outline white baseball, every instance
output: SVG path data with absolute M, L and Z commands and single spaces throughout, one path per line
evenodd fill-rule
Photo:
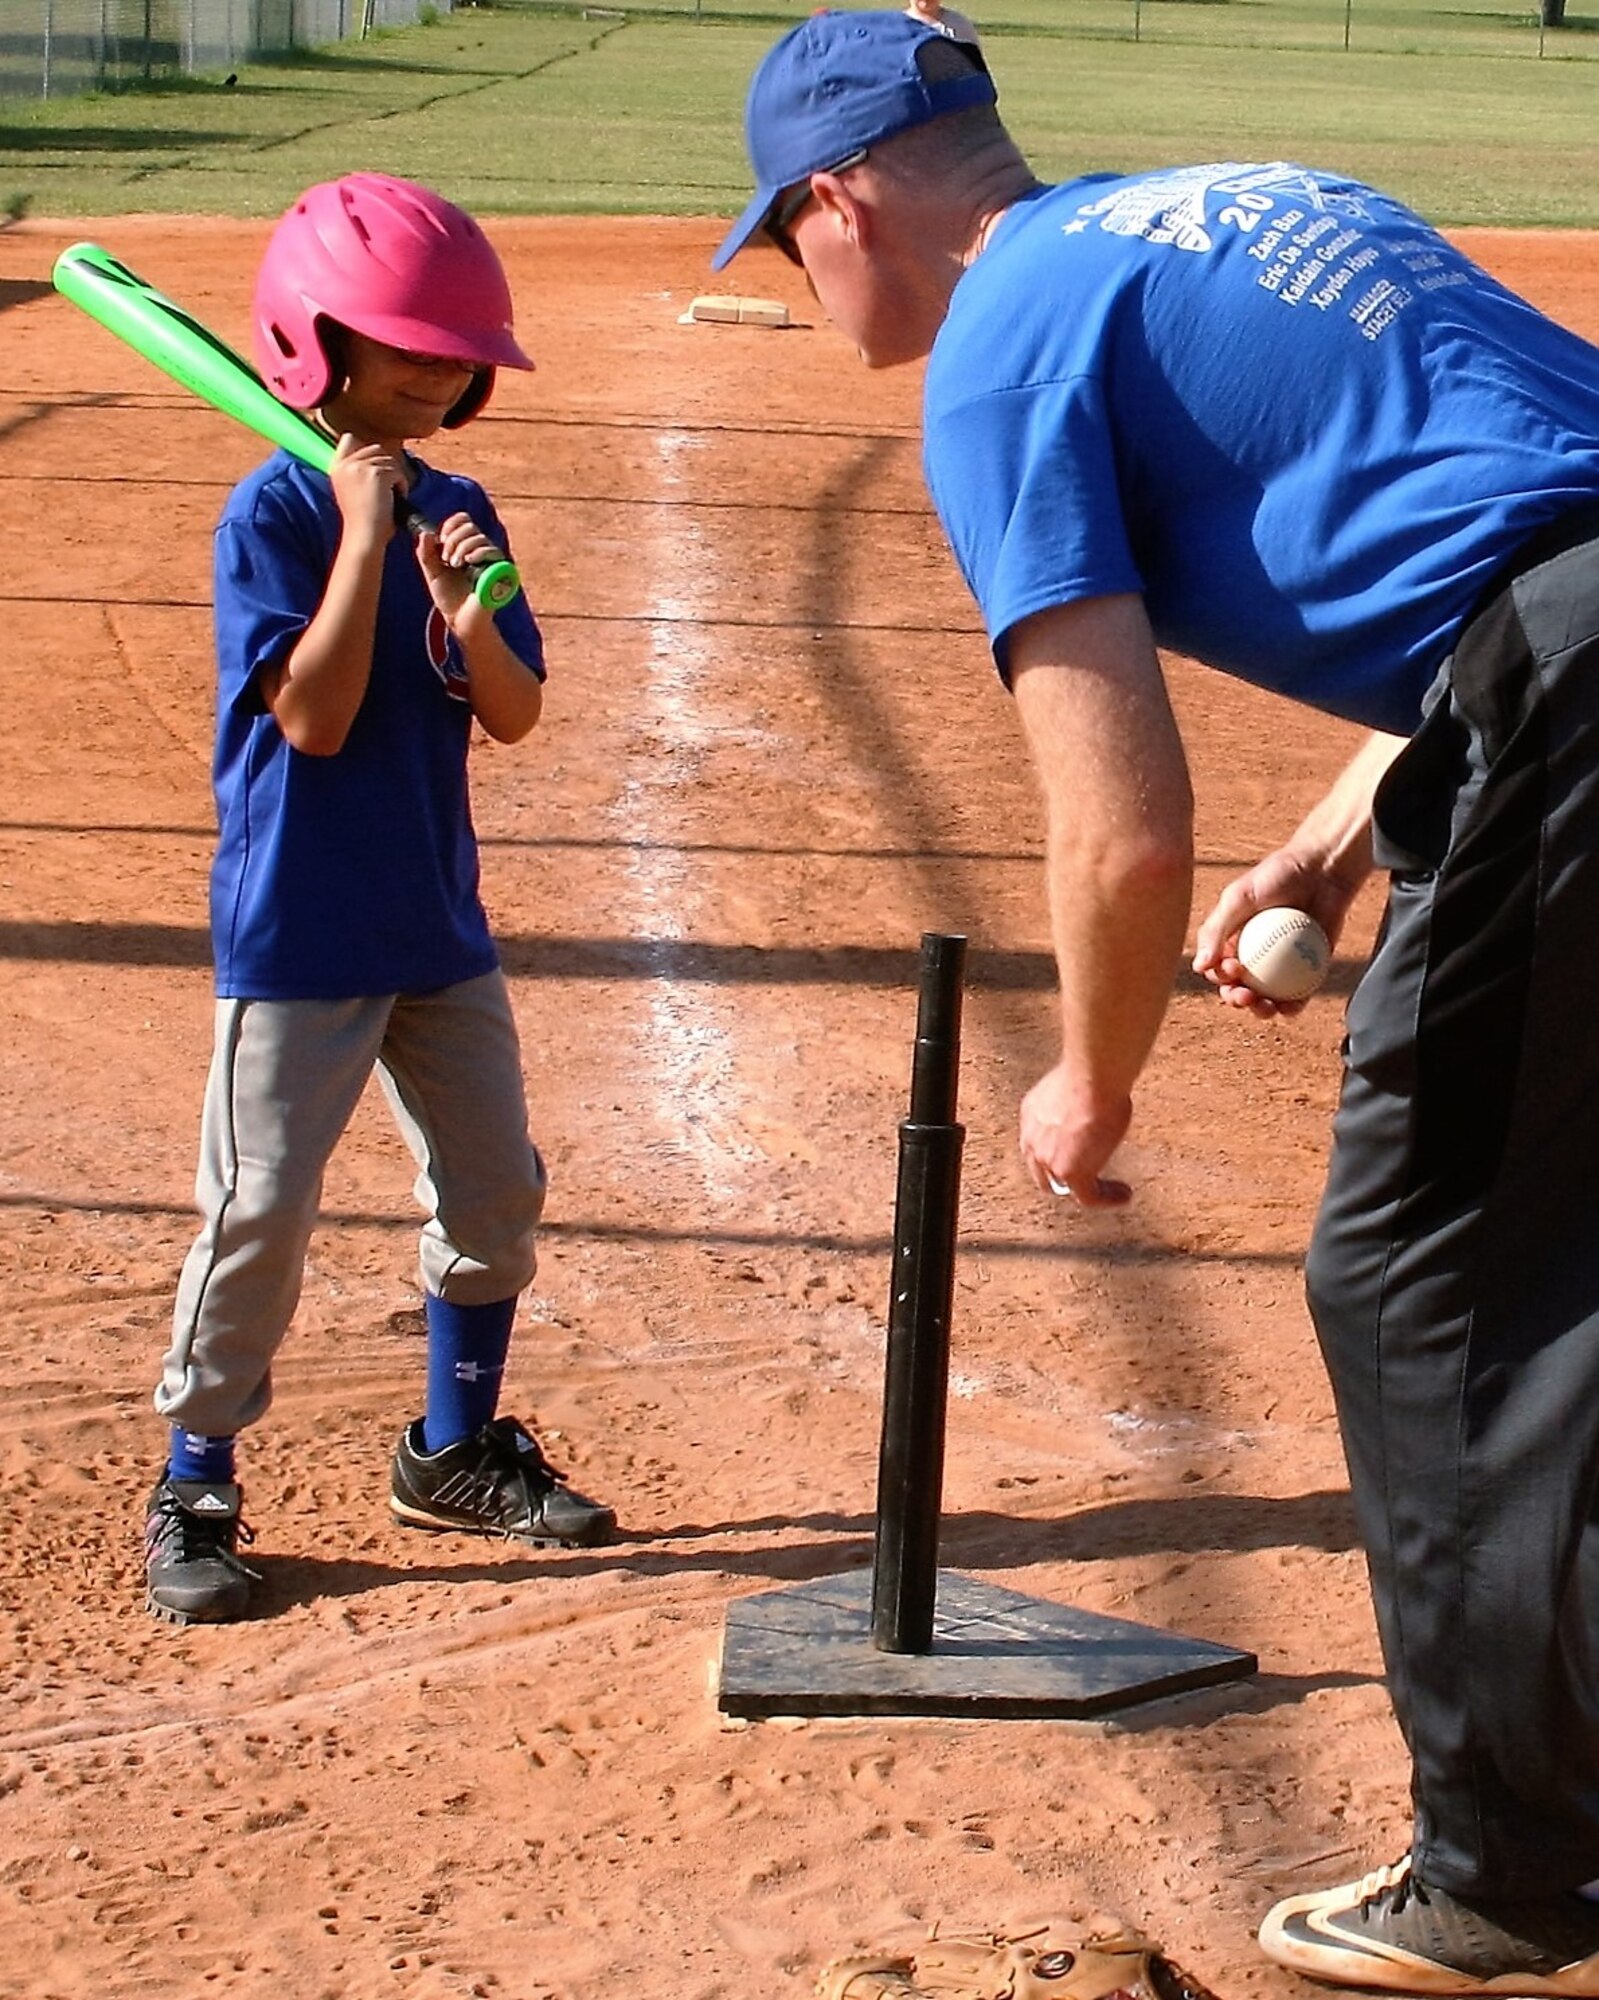
M 1301 1001 L 1316 991 L 1327 974 L 1331 956 L 1329 938 L 1313 917 L 1298 908 L 1278 907 L 1260 911 L 1246 922 L 1239 933 L 1237 954 L 1248 984 L 1260 995 L 1279 1002 Z

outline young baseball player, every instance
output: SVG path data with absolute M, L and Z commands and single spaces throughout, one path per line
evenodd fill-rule
M 482 905 L 466 773 L 473 722 L 501 743 L 520 741 L 539 720 L 544 672 L 540 634 L 524 597 L 492 612 L 474 596 L 471 567 L 503 553 L 506 535 L 481 487 L 423 464 L 407 443 L 465 423 L 485 406 L 500 367 L 532 368 L 513 335 L 510 293 L 497 255 L 473 219 L 428 189 L 380 175 L 357 174 L 309 189 L 278 222 L 257 276 L 253 334 L 261 372 L 288 405 L 318 412 L 340 441 L 330 477 L 279 452 L 234 489 L 215 534 L 215 618 L 219 676 L 214 785 L 220 828 L 210 887 L 218 1004 L 196 1184 L 202 1224 L 184 1265 L 155 1408 L 171 1424 L 169 1459 L 149 1503 L 146 1527 L 147 1604 L 173 1622 L 236 1620 L 249 1604 L 234 1437 L 269 1407 L 272 1362 L 295 1310 L 326 1164 L 374 1068 L 419 1168 L 428 1357 L 425 1413 L 406 1428 L 393 1453 L 391 1510 L 407 1526 L 478 1529 L 538 1544 L 588 1544 L 608 1537 L 615 1514 L 571 1489 L 520 1422 L 495 1416 L 518 1296 L 531 1278 L 546 1175 L 529 1134 L 516 1028 Z M 395 528 L 398 495 L 440 527 L 413 538 Z

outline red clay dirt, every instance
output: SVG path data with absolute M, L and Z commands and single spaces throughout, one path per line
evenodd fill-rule
M 487 899 L 515 990 L 536 1129 L 553 1173 L 541 1272 L 522 1314 L 508 1395 L 582 1487 L 616 1502 L 626 1533 L 611 1550 L 551 1553 L 404 1532 L 386 1516 L 386 1457 L 423 1380 L 410 1162 L 372 1097 L 339 1152 L 273 1411 L 246 1443 L 243 1473 L 264 1583 L 249 1623 L 174 1632 L 141 1610 L 139 1518 L 163 1445 L 149 1396 L 184 1248 L 211 1013 L 204 896 L 210 837 L 209 527 L 258 449 L 49 292 L 55 252 L 93 237 L 238 341 L 265 225 L 141 218 L 0 232 L 0 514 L 7 553 L 0 778 L 0 1268 L 6 1279 L 0 1424 L 0 1995 L 21 2000 L 225 1995 L 277 2000 L 711 2000 L 803 1994 L 833 1953 L 942 1926 L 1138 1924 L 1229 2000 L 1309 1992 L 1259 1960 L 1251 1931 L 1273 1897 L 1360 1873 L 1406 1845 L 1405 1764 L 1388 1709 L 1334 1424 L 1299 1285 L 1336 1085 L 1340 1011 L 1378 911 L 1371 893 L 1325 992 L 1295 1024 L 1248 1022 L 1182 975 L 1124 1161 L 1138 1198 L 1125 1213 L 1089 1217 L 1033 1193 L 1015 1156 L 1015 1102 L 1051 1053 L 1052 1000 L 1035 799 L 1018 730 L 919 484 L 916 371 L 868 376 L 775 255 L 734 267 L 738 286 L 787 298 L 800 325 L 781 332 L 676 323 L 709 274 L 714 222 L 496 221 L 538 374 L 505 379 L 485 419 L 432 453 L 482 477 L 506 515 L 552 655 L 546 719 L 528 744 L 474 752 Z M 906 1112 L 918 943 L 927 929 L 971 938 L 960 1112 L 967 1129 L 941 1561 L 957 1575 L 1259 1653 L 1255 1678 L 1091 1723 L 861 1719 L 738 1725 L 718 1712 L 716 1667 L 730 1603 L 870 1561 L 898 1124 Z M 1352 746 L 1353 734 L 1172 661 L 1200 799 L 1200 904 L 1287 829 Z M 1599 238 L 1482 233 L 1469 247 L 1555 315 L 1599 335 Z

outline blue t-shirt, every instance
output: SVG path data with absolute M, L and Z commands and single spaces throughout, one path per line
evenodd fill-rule
M 1237 676 L 1370 726 L 1407 734 L 1462 621 L 1516 545 L 1552 516 L 1599 501 L 1599 351 L 1510 293 L 1400 203 L 1340 176 L 1280 163 L 1213 165 L 1077 180 L 1024 199 L 998 222 L 988 246 L 958 282 L 925 381 L 925 470 L 930 491 L 1004 671 L 1007 633 L 1031 613 L 1095 595 L 1142 592 L 1158 642 Z
M 499 962 L 479 896 L 478 855 L 468 796 L 467 761 L 472 715 L 460 649 L 428 592 L 409 537 L 400 530 L 386 548 L 370 683 L 345 743 L 332 757 L 305 755 L 289 745 L 262 700 L 259 673 L 284 661 L 320 604 L 341 531 L 329 479 L 280 452 L 233 490 L 216 531 L 214 555 L 218 701 L 213 779 L 220 835 L 211 878 L 211 924 L 218 994 L 229 998 L 325 999 L 432 990 L 489 972 Z M 477 484 L 423 467 L 410 497 L 434 521 L 464 510 L 504 549 L 504 530 Z M 497 613 L 498 630 L 512 651 L 543 679 L 542 639 L 524 595 Z

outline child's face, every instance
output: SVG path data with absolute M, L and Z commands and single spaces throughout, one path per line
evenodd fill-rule
M 438 429 L 443 419 L 467 391 L 475 370 L 460 361 L 399 349 L 346 328 L 343 337 L 347 382 L 322 412 L 331 425 L 369 442 L 387 443 L 428 436 Z

